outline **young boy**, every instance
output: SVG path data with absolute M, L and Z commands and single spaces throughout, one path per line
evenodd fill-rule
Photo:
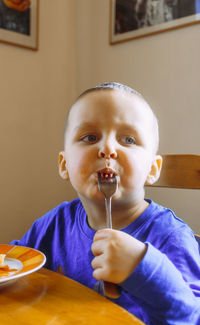
M 129 87 L 116 83 L 106 83 L 86 91 L 79 97 L 71 108 L 66 123 L 64 138 L 64 150 L 59 155 L 59 170 L 61 177 L 65 180 L 69 179 L 79 198 L 71 202 L 64 202 L 41 218 L 35 221 L 32 227 L 21 240 L 12 242 L 14 244 L 28 246 L 41 250 L 47 257 L 46 267 L 52 270 L 62 269 L 63 274 L 93 289 L 100 280 L 114 283 L 121 287 L 121 297 L 112 300 L 126 309 L 147 324 L 159 325 L 164 324 L 191 324 L 195 325 L 200 324 L 200 259 L 198 245 L 190 228 L 182 221 L 176 217 L 172 211 L 161 206 L 150 200 L 144 199 L 144 184 L 152 184 L 159 178 L 162 162 L 161 156 L 157 155 L 159 137 L 157 120 L 150 107 L 141 95 Z M 104 197 L 98 187 L 98 175 L 113 174 L 117 178 L 118 188 L 112 199 L 112 211 L 113 229 L 105 229 L 105 212 Z

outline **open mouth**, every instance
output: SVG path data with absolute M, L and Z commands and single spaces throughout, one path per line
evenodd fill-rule
M 100 169 L 97 173 L 99 178 L 100 177 L 102 179 L 108 179 L 113 178 L 117 175 L 115 171 L 109 168 L 105 168 L 101 170 Z

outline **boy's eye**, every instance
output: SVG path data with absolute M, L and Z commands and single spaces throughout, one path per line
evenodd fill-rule
M 97 139 L 98 139 L 96 135 L 90 134 L 92 135 L 88 135 L 82 138 L 82 141 L 85 142 L 93 143 L 97 141 Z
M 121 138 L 121 141 L 126 144 L 128 145 L 135 144 L 135 139 L 132 137 L 125 137 Z

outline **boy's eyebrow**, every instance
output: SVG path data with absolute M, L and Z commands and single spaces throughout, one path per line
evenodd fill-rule
M 92 127 L 96 127 L 96 121 L 95 124 L 90 122 L 83 122 L 81 123 L 76 126 L 75 126 L 74 130 L 77 130 L 83 128 Z
M 132 124 L 126 123 L 119 123 L 120 128 L 125 129 L 128 131 L 130 130 L 131 131 L 136 131 L 137 133 L 138 130 L 139 129 Z
M 89 122 L 83 122 L 74 127 L 74 129 L 75 131 L 80 129 L 89 128 L 93 128 L 97 129 L 96 128 L 100 123 L 97 122 L 99 121 L 95 121 L 95 123 Z M 118 127 L 119 129 L 123 129 L 129 131 L 133 131 L 138 133 L 138 132 L 142 129 L 138 128 L 132 124 L 126 123 L 118 123 Z

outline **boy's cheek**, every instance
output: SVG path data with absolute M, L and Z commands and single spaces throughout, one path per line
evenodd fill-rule
M 69 168 L 73 170 L 73 169 L 82 174 L 85 174 L 88 169 L 90 169 L 91 165 L 94 161 L 95 157 L 94 153 L 89 150 L 85 150 L 83 151 L 78 149 L 74 150 L 70 153 L 69 154 Z

